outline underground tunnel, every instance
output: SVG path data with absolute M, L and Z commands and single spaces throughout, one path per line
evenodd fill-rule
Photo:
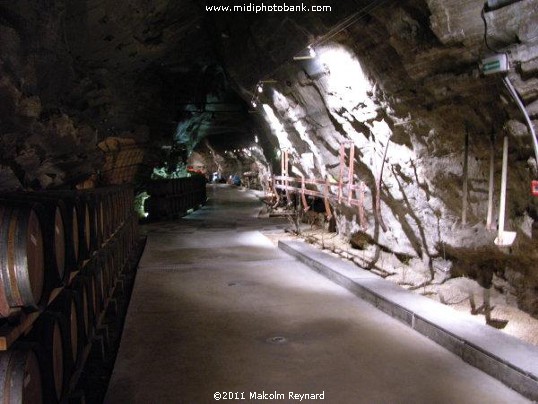
M 0 0 L 0 402 L 18 403 L 213 403 L 224 399 L 239 402 L 527 402 L 538 399 L 538 139 L 538 0 L 308 0 L 304 1 L 166 0 Z

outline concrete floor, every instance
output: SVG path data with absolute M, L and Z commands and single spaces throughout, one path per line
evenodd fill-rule
M 179 221 L 147 225 L 148 243 L 140 264 L 118 356 L 105 403 L 216 403 L 214 392 L 236 392 L 245 400 L 221 400 L 225 402 L 300 402 L 289 399 L 289 393 L 325 393 L 323 402 L 340 404 L 353 403 L 517 403 L 529 401 L 411 329 L 359 299 L 276 248 L 259 230 L 273 226 L 275 221 L 255 218 L 261 206 L 252 194 L 225 186 L 210 186 L 208 190 L 209 202 L 206 207 Z M 248 398 L 254 393 L 280 393 L 286 395 L 284 400 L 256 400 Z

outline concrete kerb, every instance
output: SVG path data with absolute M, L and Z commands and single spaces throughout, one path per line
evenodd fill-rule
M 329 255 L 301 241 L 287 241 L 281 240 L 278 247 L 334 282 L 346 288 L 360 298 L 365 300 L 384 312 L 399 320 L 461 358 L 466 362 L 492 376 L 531 400 L 538 401 L 538 348 L 493 328 L 470 321 L 462 314 L 446 306 L 420 295 L 415 294 L 358 267 L 354 264 Z

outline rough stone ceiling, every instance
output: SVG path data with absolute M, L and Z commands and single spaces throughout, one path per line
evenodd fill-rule
M 400 2 L 378 0 L 324 1 L 333 11 L 324 13 L 213 13 L 204 11 L 207 5 L 228 4 L 225 0 L 211 1 L 132 0 L 120 2 L 106 0 L 12 1 L 0 0 L 0 50 L 2 55 L 0 93 L 0 107 L 5 165 L 11 167 L 19 176 L 45 163 L 70 171 L 91 172 L 99 162 L 93 151 L 95 143 L 109 136 L 129 137 L 158 146 L 182 139 L 193 145 L 205 136 L 219 134 L 238 141 L 256 131 L 261 137 L 274 140 L 260 115 L 247 113 L 259 79 L 275 79 L 271 87 L 286 96 L 297 97 L 299 88 L 311 88 L 317 73 L 309 68 L 307 63 L 296 63 L 291 60 L 309 44 L 324 45 L 334 41 L 345 45 L 356 53 L 368 75 L 383 91 L 395 112 L 402 117 L 413 107 L 417 133 L 427 132 L 432 125 L 450 132 L 463 113 L 474 132 L 486 133 L 504 124 L 506 114 L 515 108 L 503 104 L 497 94 L 504 92 L 497 79 L 478 79 L 477 62 L 485 51 L 480 13 L 483 0 L 447 1 L 408 0 Z M 537 99 L 534 61 L 528 46 L 536 32 L 531 14 L 537 4 L 532 0 L 522 0 L 517 7 L 506 7 L 488 18 L 491 45 L 498 47 L 520 42 L 515 57 L 521 61 L 520 74 L 514 76 L 518 90 L 529 104 Z M 324 106 L 296 98 L 299 103 L 307 102 L 308 119 L 315 119 L 316 111 L 323 112 Z M 261 102 L 272 102 L 268 91 L 259 97 Z M 406 138 L 396 127 L 394 140 Z M 63 146 L 58 150 L 56 137 L 61 137 Z
M 153 142 L 169 142 L 178 122 L 192 118 L 191 127 L 204 127 L 203 132 L 248 135 L 255 125 L 246 105 L 258 80 L 269 75 L 285 62 L 347 17 L 381 5 L 384 1 L 325 1 L 335 11 L 330 13 L 213 13 L 204 11 L 207 5 L 229 4 L 225 1 L 167 0 L 134 0 L 119 2 L 107 0 L 36 1 L 22 0 L 15 2 L 0 1 L 0 13 L 3 25 L 10 31 L 4 33 L 4 43 L 14 42 L 6 51 L 17 55 L 3 65 L 9 69 L 9 61 L 13 60 L 12 73 L 21 81 L 21 90 L 30 94 L 39 93 L 42 109 L 49 114 L 60 112 L 91 122 L 101 138 L 120 135 L 126 131 L 135 133 L 139 141 L 146 141 L 149 134 Z M 35 78 L 31 80 L 23 76 L 24 67 L 16 64 L 18 58 L 28 65 L 34 59 Z M 220 105 L 225 112 L 215 113 L 216 105 Z M 243 100 L 231 95 L 234 91 L 240 93 Z
M 79 1 L 68 2 L 66 12 L 66 33 L 70 48 L 75 58 L 91 65 L 111 69 L 120 74 L 139 73 L 151 65 L 156 64 L 172 72 L 184 73 L 191 66 L 198 64 L 209 64 L 215 61 L 208 35 L 201 27 L 201 17 L 196 3 L 189 1 L 170 2 L 166 1 L 127 1 L 123 2 L 99 1 Z
M 150 115 L 155 130 L 171 132 L 180 112 L 187 103 L 194 103 L 200 111 L 200 104 L 205 102 L 205 95 L 210 91 L 218 91 L 219 84 L 207 73 L 208 67 L 218 64 L 209 33 L 203 29 L 198 3 L 189 1 L 128 1 L 124 2 L 100 1 L 73 1 L 66 4 L 66 40 L 77 65 L 81 69 L 104 73 L 118 83 L 117 93 L 126 110 L 138 112 L 142 124 Z M 116 122 L 121 126 L 125 122 Z
M 126 128 L 130 122 L 149 123 L 154 130 L 167 131 L 175 121 L 189 118 L 184 112 L 194 109 L 192 118 L 194 127 L 203 127 L 207 133 L 246 134 L 251 131 L 252 123 L 242 99 L 230 100 L 230 85 L 246 99 L 257 81 L 271 72 L 337 23 L 342 18 L 370 4 L 377 5 L 380 1 L 327 2 L 338 12 L 321 14 L 243 13 L 226 14 L 205 12 L 206 5 L 229 4 L 222 1 L 149 1 L 135 0 L 123 2 L 78 0 L 67 2 L 61 13 L 65 13 L 64 38 L 68 50 L 74 59 L 76 68 L 107 79 L 107 88 L 112 80 L 117 83 L 116 94 L 105 94 L 101 96 L 115 98 L 114 103 L 117 109 L 103 125 L 109 133 Z M 200 115 L 200 111 L 207 111 L 220 104 L 225 112 Z M 230 84 L 228 72 L 233 76 Z M 220 66 L 227 70 L 218 72 Z

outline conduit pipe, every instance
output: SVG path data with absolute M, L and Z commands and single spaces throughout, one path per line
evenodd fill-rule
M 532 138 L 535 155 L 535 158 L 537 162 L 537 168 L 538 166 L 538 143 L 532 122 L 521 99 L 520 98 L 512 84 L 506 75 L 503 80 L 511 95 L 515 101 L 524 116 L 530 132 Z
M 387 232 L 387 227 L 384 222 L 383 218 L 381 214 L 381 187 L 383 179 L 383 172 L 388 149 L 390 143 L 391 137 L 388 137 L 383 156 L 378 180 L 376 186 L 376 197 L 375 202 L 376 200 L 375 212 L 377 219 L 383 231 L 383 232 Z
M 468 192 L 468 166 L 469 144 L 469 132 L 466 126 L 465 137 L 464 152 L 463 181 L 462 204 L 462 225 L 466 225 L 467 221 Z
M 488 206 L 486 224 L 486 230 L 492 230 L 493 212 L 493 204 L 494 182 L 494 165 L 495 143 L 495 138 L 494 134 L 491 135 L 490 148 L 489 182 L 488 197 Z
M 501 186 L 500 203 L 499 212 L 498 235 L 494 242 L 500 247 L 507 247 L 511 246 L 515 239 L 516 232 L 505 232 L 504 229 L 505 216 L 506 196 L 507 181 L 508 161 L 508 137 L 506 134 L 504 138 L 503 149 L 502 174 L 501 181 Z
M 507 247 L 513 244 L 516 234 L 515 232 L 505 232 L 504 229 L 505 216 L 506 198 L 507 174 L 508 146 L 508 136 L 505 136 L 503 146 L 503 156 L 502 169 L 501 188 L 500 205 L 498 229 L 498 236 L 495 240 L 495 244 L 501 247 Z M 536 162 L 538 168 L 538 143 L 532 122 L 523 103 L 514 87 L 506 75 L 503 80 L 510 94 L 513 98 L 526 120 L 532 139 Z

